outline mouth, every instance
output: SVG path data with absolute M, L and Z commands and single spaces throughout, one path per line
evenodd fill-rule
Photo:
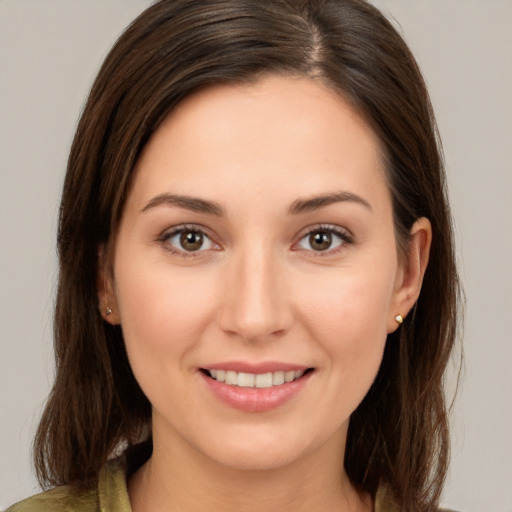
M 257 373 L 239 372 L 228 370 L 209 368 L 200 371 L 213 380 L 230 386 L 242 388 L 254 388 L 261 389 L 277 387 L 294 382 L 302 378 L 308 374 L 314 371 L 314 368 L 308 368 L 304 370 L 278 371 L 262 373 Z
M 200 372 L 209 391 L 223 403 L 230 407 L 244 412 L 259 413 L 275 410 L 296 397 L 300 396 L 315 371 L 315 368 L 289 364 L 268 362 L 255 365 L 243 362 L 226 362 L 216 366 L 200 368 Z

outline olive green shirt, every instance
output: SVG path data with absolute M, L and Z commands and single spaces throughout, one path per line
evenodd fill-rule
M 99 480 L 97 488 L 87 491 L 78 491 L 66 486 L 60 487 L 47 491 L 24 500 L 10 507 L 6 512 L 131 512 L 130 504 L 127 490 L 125 465 L 122 458 L 109 462 L 100 473 Z M 378 490 L 375 502 L 374 512 L 400 512 L 386 488 L 382 487 Z

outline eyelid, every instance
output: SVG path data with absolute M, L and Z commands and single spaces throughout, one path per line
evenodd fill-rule
M 164 249 L 174 254 L 185 258 L 194 257 L 199 257 L 204 253 L 213 250 L 217 251 L 221 249 L 220 245 L 210 233 L 210 230 L 198 224 L 181 224 L 166 229 L 158 236 L 157 241 L 163 245 Z M 200 249 L 196 251 L 188 251 L 180 249 L 170 244 L 169 240 L 173 237 L 179 234 L 187 231 L 200 233 L 212 243 L 216 247 L 204 249 Z
M 199 224 L 188 224 L 188 223 L 170 227 L 165 230 L 158 236 L 157 241 L 163 245 L 164 249 L 174 254 L 185 258 L 192 257 L 200 257 L 204 252 L 221 250 L 222 246 L 217 242 L 209 229 Z M 316 257 L 328 256 L 336 253 L 344 249 L 346 245 L 354 243 L 354 238 L 352 233 L 346 228 L 330 224 L 319 224 L 306 227 L 295 237 L 297 241 L 292 246 L 292 250 L 297 251 L 304 251 L 312 254 Z M 211 242 L 214 246 L 213 248 L 201 249 L 194 251 L 190 251 L 182 250 L 170 244 L 169 239 L 176 235 L 188 231 L 199 232 Z M 305 249 L 298 246 L 301 241 L 315 232 L 327 232 L 332 234 L 340 239 L 341 243 L 332 249 L 328 249 L 324 251 L 316 251 L 312 249 Z
M 354 235 L 347 229 L 336 225 L 328 224 L 320 224 L 316 225 L 310 226 L 301 231 L 297 236 L 298 241 L 294 243 L 292 249 L 298 251 L 304 251 L 312 254 L 316 257 L 330 256 L 337 253 L 345 248 L 346 246 L 354 243 Z M 324 251 L 315 251 L 312 249 L 305 249 L 298 247 L 298 244 L 305 238 L 316 232 L 327 232 L 332 234 L 340 239 L 341 243 L 332 249 L 328 249 Z

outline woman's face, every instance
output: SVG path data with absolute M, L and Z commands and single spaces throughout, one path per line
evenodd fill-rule
M 393 226 L 391 200 L 379 154 L 379 143 L 371 129 L 341 97 L 312 80 L 289 77 L 267 77 L 252 85 L 217 86 L 199 92 L 182 103 L 156 131 L 139 160 L 115 243 L 110 321 L 121 323 L 132 370 L 152 405 L 154 442 L 181 453 L 193 453 L 231 467 L 255 469 L 276 468 L 323 451 L 341 459 L 350 415 L 365 396 L 378 371 L 388 333 L 396 328 L 395 314 L 406 314 L 405 278 L 398 262 Z

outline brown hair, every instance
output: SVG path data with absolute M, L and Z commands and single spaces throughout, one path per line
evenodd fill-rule
M 414 59 L 401 37 L 376 8 L 361 0 L 162 0 L 143 12 L 122 35 L 106 59 L 93 86 L 82 115 L 71 150 L 61 204 L 58 237 L 60 268 L 55 320 L 56 379 L 36 436 L 34 455 L 38 477 L 43 485 L 91 483 L 116 447 L 138 443 L 149 424 L 152 408 L 131 373 L 120 328 L 104 322 L 98 311 L 97 288 L 98 250 L 112 240 L 117 228 L 135 164 L 148 139 L 175 106 L 194 91 L 211 84 L 248 82 L 267 72 L 308 76 L 336 89 L 366 119 L 381 140 L 392 198 L 398 247 L 406 252 L 409 231 L 415 220 L 423 216 L 430 220 L 433 230 L 433 244 L 421 294 L 414 309 L 397 332 L 389 336 L 380 372 L 369 392 L 351 418 L 345 458 L 346 471 L 357 488 L 374 495 L 379 484 L 388 484 L 403 511 L 430 510 L 437 504 L 447 468 L 448 448 L 447 414 L 443 391 L 443 375 L 456 337 L 459 288 L 454 258 L 453 237 L 435 121 L 426 88 Z

